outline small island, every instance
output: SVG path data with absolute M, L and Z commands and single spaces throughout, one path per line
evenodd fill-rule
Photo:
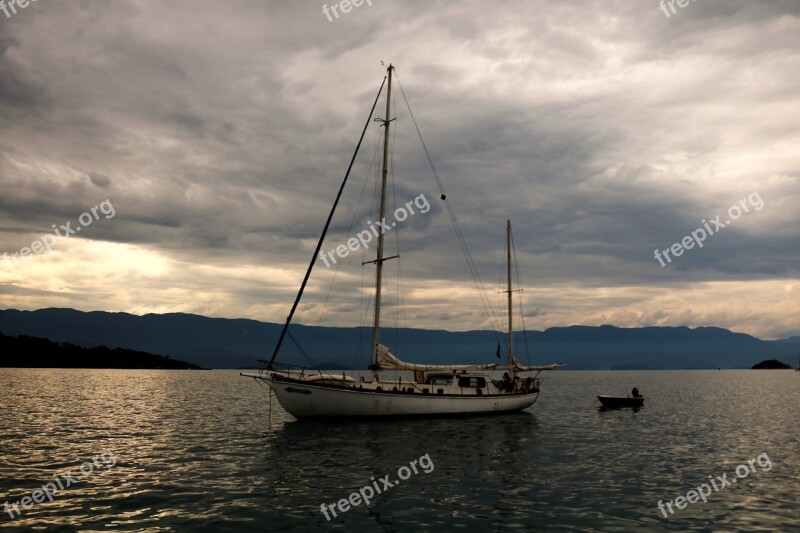
M 29 368 L 86 368 L 119 369 L 196 369 L 203 370 L 201 366 L 164 356 L 122 348 L 110 348 L 103 346 L 87 348 L 67 343 L 59 343 L 40 338 L 27 336 L 10 337 L 0 333 L 0 367 Z
M 783 363 L 775 359 L 771 360 L 766 360 L 756 364 L 751 369 L 792 369 L 791 365 Z

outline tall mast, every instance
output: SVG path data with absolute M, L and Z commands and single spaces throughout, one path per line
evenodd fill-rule
M 514 379 L 513 352 L 513 325 L 512 302 L 512 292 L 511 243 L 511 225 L 510 220 L 507 220 L 507 241 L 506 245 L 507 249 L 507 282 L 508 304 L 508 351 L 509 369 L 510 377 Z
M 374 371 L 377 367 L 378 353 L 378 346 L 380 338 L 380 322 L 382 278 L 383 266 L 384 234 L 382 230 L 378 237 L 376 265 L 376 287 L 372 347 L 372 364 Z M 392 72 L 394 67 L 390 64 L 388 68 L 388 79 L 386 105 L 385 119 L 383 120 L 384 134 L 383 164 L 382 169 L 380 214 L 378 219 L 383 222 L 385 215 L 387 189 L 388 167 L 389 139 L 391 92 Z

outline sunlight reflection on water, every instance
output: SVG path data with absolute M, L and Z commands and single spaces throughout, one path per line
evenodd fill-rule
M 492 417 L 308 423 L 294 421 L 274 400 L 270 416 L 266 390 L 234 371 L 183 371 L 0 369 L 0 503 L 19 501 L 60 473 L 75 468 L 108 448 L 118 459 L 114 468 L 99 471 L 14 518 L 3 513 L 0 530 L 104 531 L 113 530 L 186 531 L 307 530 L 317 528 L 405 531 L 432 529 L 535 530 L 633 531 L 645 527 L 654 531 L 751 530 L 787 530 L 793 528 L 800 489 L 796 411 L 800 398 L 800 373 L 779 371 L 556 372 L 547 375 L 540 401 L 528 412 Z M 436 467 L 431 473 L 418 473 L 375 499 L 369 508 L 357 506 L 327 523 L 319 506 L 339 499 L 427 453 Z M 656 507 L 659 500 L 672 500 L 715 475 L 729 472 L 766 451 L 774 464 L 773 470 L 756 473 L 665 520 Z M 642 410 L 599 411 L 596 394 L 625 394 L 636 385 L 647 399 Z

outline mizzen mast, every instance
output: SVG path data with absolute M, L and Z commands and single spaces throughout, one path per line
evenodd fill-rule
M 507 220 L 507 241 L 506 245 L 507 251 L 507 284 L 508 306 L 508 354 L 509 370 L 511 379 L 514 379 L 513 350 L 513 324 L 512 301 L 512 293 L 511 244 L 511 225 L 510 220 Z
M 512 252 L 513 240 L 510 220 L 507 220 L 507 241 L 506 245 L 507 253 L 507 290 L 508 300 L 508 353 L 509 375 L 513 381 L 515 374 L 514 356 L 513 353 L 513 307 L 512 292 L 522 291 L 522 289 L 512 289 Z

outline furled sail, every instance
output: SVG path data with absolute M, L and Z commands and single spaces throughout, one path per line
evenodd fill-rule
M 403 370 L 414 371 L 418 370 L 425 371 L 440 371 L 442 372 L 468 370 L 478 370 L 493 369 L 497 367 L 497 364 L 472 365 L 433 365 L 408 363 L 400 360 L 390 352 L 386 346 L 378 344 L 377 355 L 377 365 L 380 369 L 387 370 Z
M 548 365 L 538 366 L 522 366 L 516 358 L 512 356 L 512 364 L 516 372 L 534 371 L 553 370 L 557 368 L 565 366 L 565 364 L 561 363 L 556 363 Z

